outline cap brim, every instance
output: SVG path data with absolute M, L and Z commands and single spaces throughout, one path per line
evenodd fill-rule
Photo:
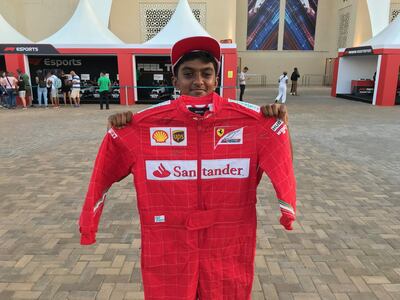
M 196 51 L 204 51 L 210 53 L 214 57 L 219 65 L 221 58 L 221 50 L 220 45 L 217 40 L 210 37 L 204 36 L 195 36 L 180 40 L 174 44 L 171 50 L 171 62 L 174 67 L 185 54 Z

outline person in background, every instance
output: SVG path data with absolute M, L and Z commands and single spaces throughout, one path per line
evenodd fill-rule
M 5 85 L 6 85 L 5 78 L 6 72 L 1 70 L 0 71 L 0 106 L 4 108 L 7 108 L 6 96 L 7 97 Z
M 243 97 L 246 85 L 246 81 L 247 77 L 246 74 L 248 70 L 248 68 L 246 65 L 241 73 L 240 71 L 239 77 L 240 93 L 239 101 L 243 101 Z
M 62 85 L 61 89 L 63 96 L 64 105 L 66 106 L 67 104 L 67 98 L 70 103 L 71 107 L 72 106 L 71 93 L 72 82 L 71 77 L 69 74 L 65 74 L 64 71 L 61 71 L 61 77 Z
M 111 86 L 111 82 L 109 78 L 107 77 L 105 72 L 103 70 L 100 74 L 100 77 L 97 82 L 99 87 L 100 99 L 100 109 L 103 110 L 103 103 L 105 102 L 107 111 L 109 108 L 109 93 Z
M 32 92 L 31 81 L 29 75 L 21 70 L 22 69 L 17 69 L 18 77 L 21 77 L 24 82 L 25 90 L 25 97 L 27 104 L 28 107 L 33 107 L 32 100 Z
M 52 88 L 50 84 L 51 82 L 49 84 L 49 78 L 51 77 L 51 73 L 49 72 L 47 72 L 46 75 L 46 83 L 47 93 L 48 103 L 51 103 L 53 106 L 53 101 L 51 95 L 51 90 Z
M 56 83 L 57 77 L 54 70 L 51 71 L 51 75 L 48 79 L 48 83 L 51 88 L 51 101 L 53 108 L 59 108 L 58 90 L 56 86 Z
M 297 87 L 298 79 L 300 76 L 300 74 L 297 67 L 295 67 L 294 70 L 291 75 L 291 82 L 292 82 L 290 94 L 293 95 L 297 96 Z
M 18 95 L 21 100 L 21 101 L 23 105 L 23 110 L 26 110 L 27 108 L 26 95 L 26 88 L 25 81 L 22 75 L 22 73 L 18 68 L 17 73 L 19 74 L 18 79 Z
M 286 72 L 285 70 L 281 76 L 280 76 L 278 81 L 279 85 L 279 91 L 278 95 L 275 100 L 276 104 L 277 103 L 280 101 L 281 103 L 285 103 L 286 102 L 288 77 Z
M 46 79 L 42 71 L 38 69 L 36 78 L 35 79 L 37 85 L 38 105 L 40 108 L 42 105 L 42 97 L 43 95 L 44 106 L 47 110 L 48 106 L 48 93 Z
M 18 80 L 15 78 L 13 73 L 12 72 L 8 72 L 6 78 L 5 76 L 6 89 L 8 97 L 8 102 L 7 104 L 9 109 L 15 109 L 16 107 L 16 95 Z
M 77 107 L 81 106 L 80 105 L 80 77 L 74 72 L 76 71 L 71 71 L 70 74 L 72 78 L 72 84 L 71 97 L 74 102 L 74 106 Z

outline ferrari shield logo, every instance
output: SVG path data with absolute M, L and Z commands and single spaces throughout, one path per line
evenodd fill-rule
M 173 130 L 172 133 L 173 140 L 178 143 L 180 143 L 185 140 L 185 132 L 182 130 Z
M 218 137 L 222 137 L 224 134 L 225 130 L 222 128 L 217 128 L 216 132 Z

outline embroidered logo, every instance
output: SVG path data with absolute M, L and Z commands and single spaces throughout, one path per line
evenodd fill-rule
M 185 139 L 185 131 L 183 130 L 173 130 L 172 133 L 173 141 L 178 142 L 176 143 L 180 143 L 184 141 Z
M 285 134 L 287 129 L 287 127 L 285 123 L 280 119 L 279 119 L 272 125 L 271 130 L 273 131 L 278 135 Z
M 165 221 L 165 215 L 161 215 L 159 216 L 154 216 L 154 222 L 157 223 L 164 223 Z
M 224 128 L 217 128 L 216 132 L 218 137 L 222 137 L 224 134 L 224 130 L 225 132 Z
M 260 106 L 250 103 L 242 101 L 232 100 L 233 99 L 228 99 L 228 102 L 235 103 L 246 108 L 254 111 L 258 113 L 260 112 Z
M 152 135 L 152 139 L 157 143 L 165 143 L 167 141 L 168 137 L 168 135 L 166 131 L 162 130 L 155 130 Z
M 118 136 L 112 128 L 111 127 L 108 131 L 108 132 L 114 140 L 115 139 L 118 137 Z
M 244 127 L 240 128 L 225 127 L 223 128 L 219 127 L 215 128 L 214 144 L 214 148 L 215 148 L 220 145 L 234 145 L 243 144 L 243 135 Z
M 171 173 L 167 170 L 165 168 L 161 162 L 160 165 L 159 164 L 158 169 L 153 172 L 153 175 L 156 177 L 161 178 L 165 178 L 169 176 L 170 176 Z

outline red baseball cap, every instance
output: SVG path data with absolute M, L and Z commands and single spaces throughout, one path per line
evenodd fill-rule
M 219 69 L 221 57 L 221 50 L 220 45 L 218 41 L 211 37 L 203 36 L 194 36 L 192 37 L 185 38 L 176 42 L 173 46 L 171 50 L 171 61 L 173 68 L 184 55 L 191 52 L 200 51 L 204 51 L 209 53 L 213 56 L 217 63 Z

